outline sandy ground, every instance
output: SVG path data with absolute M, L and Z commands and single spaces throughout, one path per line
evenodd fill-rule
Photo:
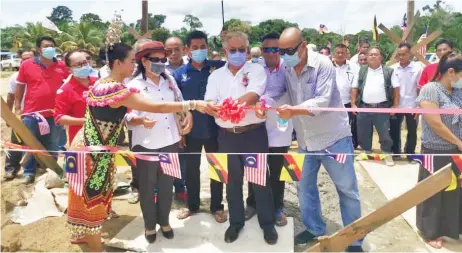
M 13 181 L 1 183 L 1 241 L 2 251 L 20 251 L 43 252 L 47 251 L 74 252 L 87 251 L 86 247 L 69 244 L 70 237 L 66 223 L 66 217 L 52 218 L 46 218 L 27 226 L 13 224 L 9 219 L 12 211 L 18 201 L 22 199 L 22 192 L 31 190 L 22 183 L 21 177 Z M 364 248 L 369 251 L 389 252 L 393 251 L 397 252 L 420 251 L 425 248 L 416 234 L 402 218 L 398 217 L 375 231 L 368 235 L 364 244 Z M 328 227 L 328 233 L 331 234 L 338 230 L 342 225 L 337 192 L 325 169 L 321 169 L 318 178 L 318 185 L 321 199 L 323 215 Z M 362 204 L 362 212 L 364 216 L 386 203 L 386 198 L 360 165 L 356 163 L 356 168 Z M 131 205 L 125 200 L 114 200 L 113 204 L 114 208 L 122 217 L 106 221 L 103 231 L 103 237 L 107 241 L 116 235 L 127 224 L 140 214 L 139 204 Z M 295 233 L 301 232 L 304 228 L 300 215 L 298 204 L 297 192 L 295 183 L 287 183 L 285 197 L 285 208 L 287 215 L 295 218 Z M 209 192 L 206 166 L 203 161 L 201 168 L 202 190 Z M 8 141 L 10 131 L 2 122 L 1 136 Z M 2 96 L 7 92 L 7 81 L 2 78 L 0 91 Z M 202 202 L 202 209 L 207 210 L 210 202 L 210 198 L 204 198 Z M 172 210 L 177 210 L 185 204 L 174 201 Z M 310 245 L 296 246 L 293 250 L 298 251 L 306 250 Z M 3 179 L 4 152 L 1 156 L 1 175 Z M 374 141 L 374 148 L 379 148 L 376 135 Z M 108 251 L 121 251 L 111 247 Z M 129 171 L 123 176 L 130 177 Z M 295 144 L 291 150 L 296 151 Z

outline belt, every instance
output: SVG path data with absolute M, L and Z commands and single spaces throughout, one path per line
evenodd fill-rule
M 249 131 L 254 130 L 262 126 L 262 123 L 258 123 L 256 124 L 252 124 L 244 126 L 238 126 L 231 128 L 222 128 L 228 132 L 236 134 L 244 133 Z
M 385 107 L 385 108 L 389 107 L 389 102 L 387 101 L 383 101 L 385 102 L 375 103 L 361 103 L 365 106 L 363 107 L 370 108 L 381 108 Z

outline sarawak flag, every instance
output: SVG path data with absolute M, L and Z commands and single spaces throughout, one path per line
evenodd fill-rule
M 136 159 L 133 153 L 117 153 L 115 156 L 115 166 L 118 167 L 125 166 L 136 167 Z
M 369 154 L 363 153 L 359 155 L 359 158 L 362 160 L 371 160 L 380 161 L 384 159 L 384 158 L 388 156 L 389 155 L 381 154 Z
M 160 154 L 159 157 L 159 162 L 163 173 L 172 177 L 176 178 L 181 179 L 181 173 L 179 160 L 178 153 L 171 153 L 169 154 Z
M 377 24 L 376 16 L 374 14 L 374 21 L 372 30 L 373 40 L 375 41 L 379 41 L 379 35 L 378 31 Z
M 209 178 L 214 180 L 220 182 L 227 184 L 228 182 L 228 158 L 227 154 L 217 154 L 207 153 L 206 155 L 209 166 L 208 165 L 209 171 Z
M 267 161 L 267 159 L 266 154 L 245 154 L 247 155 L 243 155 L 244 163 L 244 176 L 248 182 L 263 186 L 266 186 Z
M 301 179 L 301 174 L 303 169 L 303 165 L 305 157 L 305 154 L 284 154 L 283 157 L 283 166 L 281 171 L 280 180 L 281 181 L 285 181 L 289 182 L 294 181 L 300 181 Z
M 65 164 L 66 176 L 68 183 L 70 187 L 77 196 L 82 196 L 85 180 L 85 154 L 81 152 L 75 153 L 77 152 L 65 152 Z
M 456 168 L 459 172 L 459 173 L 462 177 L 462 155 L 453 155 L 452 157 L 453 161 L 456 166 Z

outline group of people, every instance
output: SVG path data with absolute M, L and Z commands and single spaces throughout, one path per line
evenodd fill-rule
M 78 49 L 67 53 L 63 62 L 56 60 L 54 38 L 42 37 L 37 42 L 38 56 L 33 58 L 25 52 L 16 82 L 14 108 L 25 124 L 48 150 L 57 150 L 57 126 L 68 126 L 69 151 L 88 146 L 117 146 L 124 126 L 128 125 L 131 150 L 135 152 L 168 153 L 180 153 L 180 160 L 184 161 L 184 185 L 179 181 L 180 194 L 186 191 L 187 208 L 180 210 L 177 218 L 184 219 L 200 211 L 200 152 L 228 153 L 228 182 L 225 186 L 229 212 L 229 226 L 224 235 L 224 240 L 229 243 L 236 241 L 247 220 L 256 214 L 267 244 L 276 244 L 279 237 L 274 227 L 288 224 L 284 211 L 284 182 L 279 181 L 283 160 L 282 155 L 270 155 L 288 152 L 295 129 L 300 154 L 306 152 L 298 193 L 301 214 L 306 230 L 295 236 L 295 244 L 304 244 L 326 234 L 326 225 L 322 217 L 317 181 L 317 175 L 321 165 L 326 168 L 338 192 L 343 223 L 345 227 L 362 216 L 353 156 L 348 155 L 343 164 L 321 153 L 352 154 L 359 144 L 366 152 L 372 152 L 372 127 L 378 130 L 382 152 L 399 154 L 401 150 L 400 137 L 401 122 L 406 118 L 408 133 L 405 154 L 413 153 L 416 145 L 416 115 L 399 114 L 330 112 L 309 109 L 315 107 L 358 108 L 462 108 L 462 56 L 453 52 L 452 44 L 446 39 L 436 45 L 440 62 L 436 65 L 429 65 L 423 70 L 411 59 L 410 44 L 400 44 L 398 54 L 399 62 L 390 68 L 382 65 L 381 49 L 364 44 L 356 59 L 347 60 L 347 46 L 336 44 L 332 59 L 309 49 L 299 28 L 286 28 L 282 34 L 270 33 L 261 38 L 261 49 L 249 51 L 249 40 L 244 32 L 229 32 L 222 34 L 223 53 L 227 60 L 208 60 L 208 36 L 199 30 L 188 33 L 184 46 L 180 38 L 171 37 L 165 43 L 148 40 L 138 41 L 133 48 L 122 43 L 108 43 L 105 52 L 105 66 L 98 72 L 93 70 L 91 55 Z M 85 182 L 81 187 L 69 186 L 69 206 L 67 212 L 73 243 L 87 243 L 91 251 L 102 251 L 101 231 L 104 220 L 110 215 L 114 180 L 116 171 L 113 153 L 101 151 L 94 153 L 76 153 L 75 161 L 84 168 Z M 174 233 L 169 221 L 175 179 L 163 173 L 160 162 L 137 157 L 137 167 L 132 168 L 134 203 L 139 200 L 144 220 L 146 241 L 155 242 L 158 223 L 164 238 L 173 239 Z M 456 191 L 439 193 L 418 206 L 418 227 L 432 246 L 441 248 L 444 236 L 458 237 L 460 230 L 459 187 Z M 424 115 L 423 120 L 422 153 L 462 153 L 462 118 L 458 115 Z M 249 193 L 244 204 L 243 188 L 245 159 L 236 153 L 268 153 L 267 186 L 249 183 Z M 218 115 L 221 103 L 229 97 L 258 109 L 246 111 L 245 117 L 238 124 L 222 120 Z M 223 203 L 223 183 L 210 180 L 211 199 L 210 210 L 216 222 L 222 223 L 228 220 Z M 435 159 L 435 171 L 450 162 L 450 158 L 438 155 Z M 434 77 L 424 86 L 418 86 L 417 82 L 427 70 Z M 348 247 L 348 252 L 362 252 L 362 238 Z M 287 129 L 282 131 L 276 122 L 280 119 L 289 121 Z M 419 173 L 419 181 L 430 175 L 422 166 Z M 19 168 L 7 167 L 13 179 Z M 277 110 L 266 110 L 262 105 L 263 100 Z M 391 166 L 394 162 L 389 155 L 385 162 Z M 35 171 L 29 170 L 25 176 L 33 177 Z M 180 152 L 193 153 L 182 156 Z M 42 131 L 47 124 L 49 131 Z

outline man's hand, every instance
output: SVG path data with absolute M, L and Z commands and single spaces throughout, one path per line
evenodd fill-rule
M 148 117 L 144 117 L 142 121 L 143 126 L 148 129 L 152 129 L 155 125 L 157 121 L 153 120 Z
M 179 143 L 179 147 L 181 148 L 185 148 L 186 146 L 186 136 L 183 135 L 183 137 L 182 135 Z
M 292 107 L 292 106 L 286 104 L 281 106 L 277 109 L 277 113 L 279 117 L 280 118 L 284 120 L 288 120 L 292 118 L 294 115 L 294 111 Z
M 392 108 L 396 108 L 395 109 L 400 107 L 398 106 L 394 106 L 396 105 L 392 106 Z M 390 113 L 390 116 L 395 116 L 395 113 Z
M 262 119 L 266 119 L 267 117 L 266 109 L 267 111 L 267 109 L 262 107 L 260 103 L 257 103 L 255 107 L 256 111 L 255 109 L 255 113 L 257 117 L 257 118 Z
M 414 114 L 413 115 L 415 120 L 418 121 L 420 114 L 416 113 Z
M 216 118 L 219 118 L 218 113 L 221 107 L 222 106 L 216 105 L 216 104 L 212 102 L 208 102 L 204 109 L 205 113 L 206 113 Z
M 357 107 L 357 105 L 352 103 L 351 106 L 352 109 L 356 109 Z M 352 112 L 353 115 L 357 115 L 359 113 L 357 112 Z
M 181 131 L 181 135 L 185 135 L 189 134 L 192 129 L 193 125 L 193 117 L 191 113 L 189 111 L 181 124 L 182 128 Z
M 22 115 L 22 111 L 20 107 L 15 107 L 15 113 L 17 116 L 21 116 Z

